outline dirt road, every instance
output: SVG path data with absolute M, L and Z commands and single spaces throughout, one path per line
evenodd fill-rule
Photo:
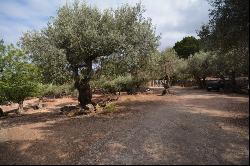
M 159 96 L 155 94 L 147 95 L 123 96 L 119 99 L 118 103 L 120 111 L 107 115 L 100 115 L 93 117 L 84 117 L 68 118 L 60 114 L 57 107 L 26 115 L 19 117 L 9 118 L 0 120 L 0 164 L 248 164 L 249 160 L 249 97 L 233 94 L 225 94 L 175 87 L 173 90 L 177 93 L 171 96 Z M 67 99 L 68 103 L 75 104 L 75 100 Z M 63 104 L 57 104 L 58 108 Z

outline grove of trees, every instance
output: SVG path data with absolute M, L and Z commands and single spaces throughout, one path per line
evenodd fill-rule
M 210 14 L 210 19 L 208 23 L 202 26 L 198 34 L 201 39 L 201 44 L 204 48 L 204 50 L 211 51 L 215 52 L 218 55 L 214 65 L 219 69 L 214 71 L 217 76 L 222 77 L 229 76 L 232 82 L 232 86 L 235 91 L 236 87 L 236 83 L 235 78 L 242 75 L 247 76 L 249 75 L 249 0 L 234 1 L 236 0 L 212 0 L 214 1 L 209 1 L 212 7 Z
M 195 79 L 200 88 L 204 88 L 208 77 L 230 78 L 232 89 L 237 90 L 235 79 L 239 76 L 248 76 L 249 72 L 249 0 L 238 1 L 232 0 L 210 0 L 212 8 L 210 15 L 210 21 L 197 32 L 200 39 L 190 36 L 176 43 L 174 47 L 165 49 L 161 51 L 157 50 L 160 37 L 156 35 L 155 28 L 152 24 L 151 19 L 143 17 L 144 9 L 142 5 L 138 4 L 134 6 L 124 5 L 116 9 L 110 9 L 102 10 L 77 1 L 72 4 L 67 4 L 59 8 L 55 17 L 51 19 L 44 29 L 24 33 L 19 43 L 19 47 L 4 44 L 2 39 L 0 43 L 0 103 L 8 101 L 19 103 L 21 109 L 25 98 L 33 96 L 55 95 L 68 94 L 77 88 L 79 104 L 83 107 L 92 102 L 92 90 L 100 88 L 106 93 L 113 93 L 125 91 L 129 94 L 133 94 L 145 86 L 148 81 L 156 79 L 163 79 L 168 80 L 164 88 L 168 88 L 177 80 Z

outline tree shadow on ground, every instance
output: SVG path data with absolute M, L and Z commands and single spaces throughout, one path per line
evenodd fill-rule
M 120 107 L 127 108 L 117 113 L 131 112 L 125 116 L 108 117 L 90 117 L 64 118 L 59 121 L 57 119 L 62 116 L 57 113 L 47 113 L 35 114 L 31 116 L 17 118 L 15 122 L 10 119 L 5 120 L 0 124 L 6 127 L 11 126 L 36 123 L 56 120 L 55 122 L 47 125 L 33 128 L 45 134 L 42 138 L 34 140 L 20 140 L 4 142 L 0 141 L 0 163 L 3 164 L 248 164 L 249 160 L 249 132 L 246 127 L 249 123 L 249 118 L 247 123 L 240 123 L 239 127 L 244 126 L 243 133 L 236 130 L 228 130 L 217 125 L 223 123 L 230 126 L 238 126 L 237 122 L 245 119 L 230 117 L 211 116 L 211 114 L 201 114 L 188 111 L 193 107 L 186 107 L 175 101 L 162 100 L 160 96 L 158 100 L 137 101 L 125 101 L 117 104 Z M 203 101 L 196 107 L 207 109 L 212 112 L 216 107 L 212 105 L 201 104 Z M 193 104 L 195 99 L 186 100 L 186 104 L 190 103 Z M 213 98 L 212 103 L 219 98 Z M 205 100 L 212 100 L 210 98 Z
M 196 88 L 192 87 L 188 88 L 172 87 L 171 90 L 175 91 L 177 96 L 190 95 L 204 95 L 209 96 L 224 95 L 230 97 L 246 97 L 246 98 L 250 96 L 245 94 L 234 93 L 223 91 L 210 91 L 210 92 L 205 89 Z
M 201 126 L 192 126 L 178 122 L 172 119 L 165 119 L 165 124 L 159 116 L 153 118 L 146 126 L 142 120 L 148 117 L 146 115 L 138 118 L 135 113 L 127 119 L 121 118 L 111 119 L 99 117 L 66 119 L 43 127 L 37 127 L 36 129 L 50 134 L 40 140 L 26 141 L 28 140 L 5 142 L 0 142 L 0 163 L 5 164 L 244 164 L 248 163 L 249 156 L 241 150 L 249 145 L 248 139 L 241 137 L 236 133 L 227 131 L 220 128 L 210 129 L 207 122 Z M 195 114 L 188 113 L 189 117 L 187 120 L 197 120 L 206 118 L 205 115 Z M 179 117 L 184 117 L 187 113 L 179 113 Z M 152 111 L 144 110 L 144 114 Z M 162 118 L 169 117 L 165 113 Z M 220 123 L 223 119 L 216 119 Z M 150 104 L 146 101 L 145 105 Z M 168 122 L 176 122 L 173 124 Z M 156 102 L 155 104 L 162 104 Z
M 37 123 L 45 122 L 60 119 L 58 118 L 62 118 L 66 117 L 62 115 L 61 112 L 38 112 L 40 113 L 26 114 L 18 116 L 10 117 L 9 117 L 3 120 L 2 119 L 1 126 L 3 128 L 13 127 L 17 126 L 30 124 Z

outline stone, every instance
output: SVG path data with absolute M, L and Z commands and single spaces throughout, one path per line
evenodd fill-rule
M 86 108 L 89 112 L 92 112 L 96 110 L 93 104 L 88 104 L 87 103 Z
M 76 106 L 73 106 L 69 105 L 71 106 L 65 105 L 67 106 L 62 106 L 64 107 L 60 108 L 60 111 L 65 112 L 69 112 L 73 110 L 78 109 Z
M 26 109 L 32 108 L 30 109 L 38 110 L 42 108 L 43 108 L 43 104 L 41 103 L 37 103 L 39 104 L 32 105 L 28 105 Z
M 39 109 L 43 108 L 43 104 L 41 103 L 39 103 L 38 106 Z
M 64 113 L 71 112 L 71 111 L 81 109 L 75 106 L 65 106 L 61 108 L 60 107 L 60 111 Z
M 146 95 L 153 94 L 153 91 L 151 90 L 147 91 L 146 90 Z
M 98 103 L 96 106 L 96 112 L 98 113 L 103 111 L 103 109 Z
M 85 114 L 85 111 L 81 109 L 77 109 L 79 110 L 74 110 L 67 113 L 66 115 L 69 117 L 73 117 Z
M 75 106 L 65 106 L 61 108 L 60 111 L 65 115 L 69 117 L 73 117 L 85 114 L 85 115 L 88 113 L 88 109 L 87 111 L 79 107 Z

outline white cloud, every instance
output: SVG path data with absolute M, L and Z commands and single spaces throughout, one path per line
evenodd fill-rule
M 180 41 L 183 37 L 188 36 L 196 36 L 196 34 L 194 33 L 190 33 L 175 31 L 167 31 L 169 32 L 164 32 L 166 33 L 162 34 L 161 39 L 162 37 L 161 42 L 160 50 L 166 49 L 164 48 L 172 46 L 174 45 L 176 41 Z
M 188 35 L 196 35 L 195 31 L 203 24 L 201 23 L 206 23 L 208 19 L 208 10 L 209 6 L 206 0 L 141 0 L 142 4 L 145 6 L 146 10 L 145 16 L 152 18 L 153 25 L 156 25 L 157 34 L 162 34 L 161 44 L 161 48 L 172 46 L 177 41 Z M 57 8 L 67 2 L 71 4 L 72 0 L 21 0 L 4 1 L 0 0 L 0 39 L 2 35 L 5 41 L 14 43 L 18 40 L 22 33 L 28 30 L 33 29 L 38 29 L 46 25 L 49 17 L 55 15 Z M 114 8 L 123 4 L 128 3 L 133 5 L 139 2 L 139 0 L 86 0 L 87 4 L 95 5 L 102 9 L 113 7 Z

